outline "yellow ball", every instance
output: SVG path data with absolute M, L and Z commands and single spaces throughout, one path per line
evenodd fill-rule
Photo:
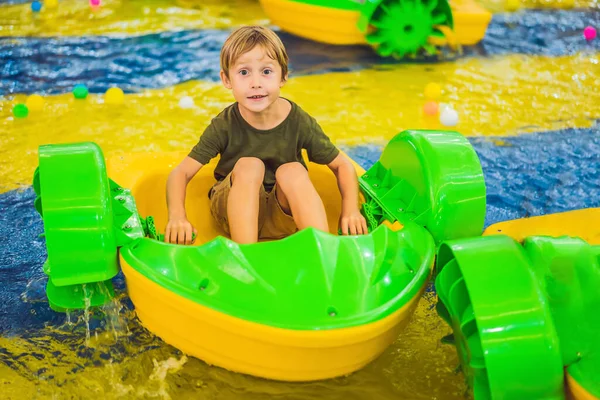
M 43 3 L 45 7 L 49 9 L 56 8 L 58 5 L 58 0 L 43 0 L 45 1 Z
M 561 8 L 566 8 L 564 9 L 573 8 L 575 5 L 575 1 L 573 0 L 563 0 L 559 3 Z
M 114 87 L 109 89 L 108 89 L 105 94 L 105 103 L 108 104 L 116 104 L 114 105 L 122 104 L 124 101 L 124 93 L 121 88 Z
M 441 86 L 433 82 L 426 85 L 424 93 L 427 100 L 434 100 L 432 101 L 438 100 L 441 96 Z
M 45 101 L 44 101 L 43 97 L 37 94 L 32 94 L 26 99 L 26 103 L 25 103 L 27 107 L 30 111 L 39 111 L 43 109 Z
M 520 0 L 506 0 L 505 5 L 506 10 L 511 11 L 515 11 L 519 9 L 521 4 L 520 5 Z

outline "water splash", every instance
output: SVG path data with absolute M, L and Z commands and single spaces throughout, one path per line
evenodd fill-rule
M 166 377 L 168 373 L 174 373 L 180 370 L 189 359 L 184 355 L 178 360 L 175 358 L 171 357 L 163 361 L 152 360 L 154 367 L 153 371 L 149 378 L 150 389 L 143 388 L 137 389 L 137 395 L 141 397 L 159 397 L 165 400 L 170 400 L 171 398 L 167 391 L 167 384 Z M 158 386 L 158 388 L 154 387 Z
M 110 298 L 110 301 L 102 306 L 101 309 L 105 316 L 105 320 L 108 322 L 111 331 L 114 337 L 115 341 L 119 339 L 119 335 L 123 334 L 127 335 L 129 332 L 126 321 L 121 314 L 123 306 L 117 297 L 111 297 L 109 290 L 103 282 L 98 287 L 103 295 L 107 298 Z
M 91 299 L 91 293 L 88 293 L 87 289 L 86 284 L 83 284 L 82 287 L 84 295 L 84 300 L 85 306 L 83 314 L 83 317 L 85 322 L 86 330 L 85 343 L 86 347 L 89 347 L 90 335 L 90 327 L 89 322 Z

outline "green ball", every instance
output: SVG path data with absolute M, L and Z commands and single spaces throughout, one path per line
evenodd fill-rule
M 84 99 L 86 98 L 88 94 L 88 90 L 86 86 L 82 84 L 79 84 L 75 86 L 73 90 L 73 94 L 76 99 Z
M 12 112 L 13 110 L 13 115 L 17 118 L 24 118 L 28 116 L 29 111 L 26 105 L 21 103 L 14 106 Z

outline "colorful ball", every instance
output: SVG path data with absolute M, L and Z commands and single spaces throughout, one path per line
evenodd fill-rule
M 113 87 L 113 88 L 108 89 L 105 94 L 105 103 L 107 104 L 111 104 L 115 105 L 122 104 L 124 101 L 124 93 L 121 89 L 117 87 Z
M 193 98 L 189 96 L 183 96 L 179 101 L 179 107 L 183 108 L 184 109 L 189 109 L 194 107 L 195 105 Z
M 520 5 L 520 0 L 506 0 L 505 5 L 506 10 L 511 11 L 515 11 L 519 9 L 521 4 Z
M 28 109 L 32 111 L 38 111 L 42 110 L 44 105 L 44 101 L 43 97 L 37 94 L 32 94 L 26 99 L 26 103 L 25 103 Z
M 457 125 L 459 121 L 458 113 L 453 109 L 451 108 L 447 108 L 443 110 L 442 111 L 440 115 L 440 121 L 442 125 L 452 127 Z
M 88 88 L 83 84 L 78 84 L 74 87 L 73 92 L 73 94 L 76 99 L 84 99 L 87 97 L 88 93 Z
M 573 8 L 575 4 L 575 0 L 561 0 L 559 4 L 560 8 L 566 9 L 569 8 Z
M 16 105 L 15 105 L 12 110 L 13 114 L 16 118 L 24 118 L 28 116 L 29 112 L 28 107 L 24 104 L 20 103 Z
M 42 7 L 42 3 L 39 1 L 36 0 L 31 3 L 31 10 L 34 12 L 38 12 L 40 11 Z
M 89 2 L 90 6 L 95 7 L 97 7 L 101 5 L 101 0 L 89 0 Z
M 44 0 L 44 6 L 50 9 L 56 8 L 58 5 L 58 0 Z
M 423 109 L 423 111 L 426 115 L 430 116 L 434 116 L 438 114 L 439 112 L 439 106 L 437 102 L 433 101 L 428 101 L 424 104 Z
M 441 86 L 436 83 L 431 82 L 427 84 L 424 91 L 425 97 L 428 100 L 438 100 L 441 96 Z
M 588 41 L 590 41 L 596 38 L 597 36 L 597 31 L 594 27 L 590 26 L 585 27 L 583 33 L 585 39 Z

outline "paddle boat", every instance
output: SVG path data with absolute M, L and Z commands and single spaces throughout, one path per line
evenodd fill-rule
M 456 239 L 441 243 L 436 262 L 436 287 L 439 297 L 437 312 L 453 328 L 453 339 L 460 357 L 462 368 L 476 400 L 499 399 L 551 399 L 600 400 L 600 246 L 600 208 L 591 208 L 503 222 L 489 226 L 481 237 Z
M 47 294 L 51 308 L 58 311 L 99 306 L 115 294 L 110 280 L 122 269 L 129 294 L 141 323 L 160 338 L 187 354 L 229 370 L 282 381 L 310 381 L 340 376 L 356 371 L 377 357 L 394 341 L 411 316 L 431 275 L 437 243 L 443 240 L 478 235 L 482 233 L 485 211 L 485 185 L 479 159 L 468 141 L 458 132 L 432 131 L 405 131 L 391 139 L 377 162 L 366 172 L 355 163 L 361 190 L 361 208 L 370 226 L 368 235 L 342 236 L 336 230 L 342 202 L 333 173 L 325 166 L 308 163 L 309 174 L 323 200 L 332 229 L 331 233 L 308 228 L 280 240 L 239 245 L 230 240 L 210 216 L 207 192 L 214 183 L 214 161 L 203 167 L 187 187 L 187 215 L 198 231 L 194 247 L 165 243 L 159 229 L 167 224 L 165 193 L 167 175 L 183 156 L 179 153 L 138 153 L 118 155 L 105 160 L 100 147 L 93 143 L 50 144 L 39 147 L 39 165 L 34 174 L 35 206 L 43 220 L 48 258 L 43 270 L 48 274 Z
M 382 0 L 260 0 L 263 9 L 272 22 L 283 30 L 298 36 L 320 42 L 339 45 L 370 44 L 380 56 L 400 58 L 424 52 L 434 55 L 437 51 L 436 46 L 449 45 L 474 45 L 484 38 L 487 27 L 491 20 L 492 14 L 473 0 Z

